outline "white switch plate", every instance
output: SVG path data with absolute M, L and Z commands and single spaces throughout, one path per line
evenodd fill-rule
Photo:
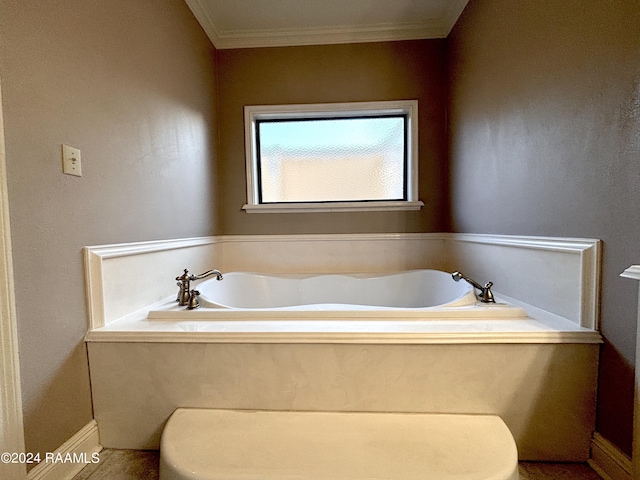
M 63 173 L 76 176 L 82 176 L 81 165 L 81 153 L 79 149 L 62 144 Z

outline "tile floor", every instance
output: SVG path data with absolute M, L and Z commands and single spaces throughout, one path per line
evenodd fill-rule
M 143 451 L 104 449 L 100 454 L 100 463 L 88 465 L 72 480 L 135 480 L 140 479 L 153 480 L 158 478 L 158 468 L 159 454 L 155 451 Z M 599 476 L 585 464 L 547 463 L 521 462 L 519 468 L 520 480 L 602 480 Z

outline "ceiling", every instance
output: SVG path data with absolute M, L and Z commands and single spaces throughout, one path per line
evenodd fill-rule
M 185 0 L 217 49 L 299 45 L 349 43 L 432 38 L 446 38 L 469 0 Z

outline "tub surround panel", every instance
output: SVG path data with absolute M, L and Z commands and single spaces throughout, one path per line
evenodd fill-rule
M 375 234 L 295 235 L 259 235 L 227 236 L 221 237 L 223 241 L 223 264 L 226 271 L 239 271 L 281 273 L 344 273 L 393 272 L 425 268 L 442 270 L 447 268 L 447 234 L 408 234 Z
M 95 413 L 100 429 L 102 444 L 108 448 L 158 449 L 162 426 L 177 407 L 312 411 L 410 412 L 492 414 L 500 415 L 513 433 L 521 460 L 542 460 L 585 461 L 589 455 L 589 443 L 594 424 L 598 345 L 433 345 L 428 348 L 410 345 L 285 345 L 158 344 L 88 343 Z
M 497 291 L 577 323 L 586 328 L 598 330 L 601 243 L 592 239 L 565 239 L 546 237 L 456 234 L 449 238 L 448 244 L 450 261 L 457 261 L 461 270 L 481 283 L 492 280 Z
M 173 240 L 145 242 L 83 248 L 84 258 L 87 300 L 91 328 L 97 328 L 158 301 L 166 299 L 169 295 L 177 295 L 176 277 L 182 274 L 183 270 L 188 267 L 191 273 L 198 274 L 211 269 L 217 256 L 215 236 Z
M 99 328 L 142 309 L 146 309 L 177 294 L 176 278 L 185 267 L 196 274 L 216 267 L 222 271 L 242 271 L 276 273 L 338 273 L 393 272 L 425 268 L 449 271 L 459 270 L 481 282 L 493 281 L 495 291 L 589 329 L 597 329 L 600 244 L 597 240 L 427 233 L 423 234 L 370 234 L 223 236 L 93 247 L 85 247 L 85 268 L 91 329 Z

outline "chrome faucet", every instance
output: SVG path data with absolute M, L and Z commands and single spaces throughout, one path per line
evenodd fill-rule
M 493 283 L 489 282 L 484 285 L 484 287 L 472 279 L 464 275 L 460 272 L 457 271 L 452 273 L 452 278 L 457 282 L 462 279 L 472 285 L 476 289 L 481 293 L 476 293 L 476 297 L 480 302 L 487 303 L 495 303 L 495 299 L 491 290 Z
M 198 275 L 189 274 L 188 269 L 184 269 L 184 273 L 176 278 L 179 291 L 176 300 L 180 306 L 187 306 L 191 309 L 200 307 L 197 301 L 197 297 L 200 293 L 195 290 L 191 290 L 191 282 L 209 277 L 215 274 L 218 281 L 223 280 L 223 276 L 219 270 L 210 270 Z

